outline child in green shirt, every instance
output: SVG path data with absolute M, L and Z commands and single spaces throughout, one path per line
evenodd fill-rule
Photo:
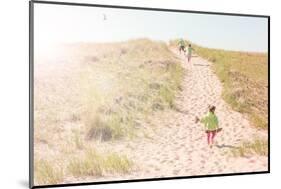
M 192 44 L 189 44 L 188 49 L 188 62 L 192 61 L 191 60 L 192 55 L 192 51 L 194 51 L 194 50 L 191 45 Z
M 218 127 L 218 119 L 215 113 L 216 106 L 210 106 L 209 108 L 209 112 L 201 119 L 200 120 L 197 116 L 196 119 L 196 124 L 199 121 L 204 124 L 206 131 L 205 131 L 207 134 L 207 139 L 208 145 L 209 145 L 211 149 L 214 143 L 214 138 L 219 131 L 221 131 L 221 128 Z
M 183 39 L 180 39 L 178 43 L 179 47 L 179 49 L 180 55 L 182 50 L 185 54 L 185 43 Z

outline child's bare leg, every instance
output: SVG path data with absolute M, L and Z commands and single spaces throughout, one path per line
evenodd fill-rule
M 207 135 L 207 142 L 209 146 L 211 143 L 211 132 L 208 132 Z
M 214 144 L 214 139 L 216 135 L 216 131 L 213 131 L 212 134 L 212 144 Z

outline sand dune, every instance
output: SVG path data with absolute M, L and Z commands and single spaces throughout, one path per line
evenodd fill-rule
M 105 149 L 109 151 L 121 152 L 134 161 L 135 166 L 131 172 L 125 175 L 108 175 L 98 178 L 89 177 L 75 178 L 75 182 L 80 181 L 90 181 L 134 179 L 166 177 L 230 173 L 267 171 L 267 166 L 268 158 L 264 156 L 252 155 L 248 157 L 234 157 L 229 154 L 230 150 L 235 148 L 243 141 L 252 139 L 256 137 L 263 138 L 267 138 L 267 131 L 258 130 L 252 126 L 244 115 L 231 109 L 229 105 L 225 103 L 221 96 L 222 90 L 222 85 L 217 77 L 210 68 L 211 63 L 199 57 L 193 57 L 191 63 L 187 63 L 186 59 L 183 55 L 179 55 L 176 50 L 171 49 L 180 60 L 185 72 L 182 90 L 177 97 L 175 110 L 170 110 L 154 113 L 150 121 L 143 123 L 144 135 L 131 140 L 125 140 L 96 144 L 101 149 Z M 208 147 L 204 130 L 203 125 L 199 124 L 195 124 L 195 116 L 202 116 L 207 110 L 208 104 L 217 106 L 216 112 L 219 120 L 220 127 L 224 130 L 216 137 L 216 145 L 212 148 Z M 68 183 L 73 181 L 73 178 L 68 178 L 63 182 Z

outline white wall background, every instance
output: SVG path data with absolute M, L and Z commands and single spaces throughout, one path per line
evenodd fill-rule
M 0 96 L 0 188 L 28 188 L 28 91 L 29 87 L 28 80 L 28 0 L 7 0 L 1 1 L 0 10 L 0 88 L 1 89 Z M 229 188 L 227 189 L 248 188 L 263 189 L 269 186 L 280 186 L 281 164 L 281 152 L 279 144 L 281 144 L 281 125 L 278 121 L 281 104 L 280 98 L 281 94 L 280 85 L 278 81 L 280 78 L 281 65 L 280 52 L 281 35 L 280 24 L 281 13 L 278 1 L 270 0 L 251 1 L 249 0 L 235 0 L 231 1 L 221 0 L 214 0 L 210 1 L 202 0 L 116 0 L 76 0 L 76 2 L 80 2 L 134 6 L 176 9 L 242 13 L 255 14 L 265 14 L 271 16 L 271 145 L 271 174 L 224 177 L 212 178 L 203 178 L 180 180 L 146 182 L 140 183 L 130 183 L 111 185 L 103 185 L 76 187 L 77 188 L 115 189 L 144 188 L 155 188 L 157 187 L 165 189 L 176 188 L 182 189 L 191 188 Z

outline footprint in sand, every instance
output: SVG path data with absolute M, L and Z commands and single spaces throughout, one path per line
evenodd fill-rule
M 181 170 L 174 170 L 173 173 L 174 175 L 178 175 L 180 171 Z

